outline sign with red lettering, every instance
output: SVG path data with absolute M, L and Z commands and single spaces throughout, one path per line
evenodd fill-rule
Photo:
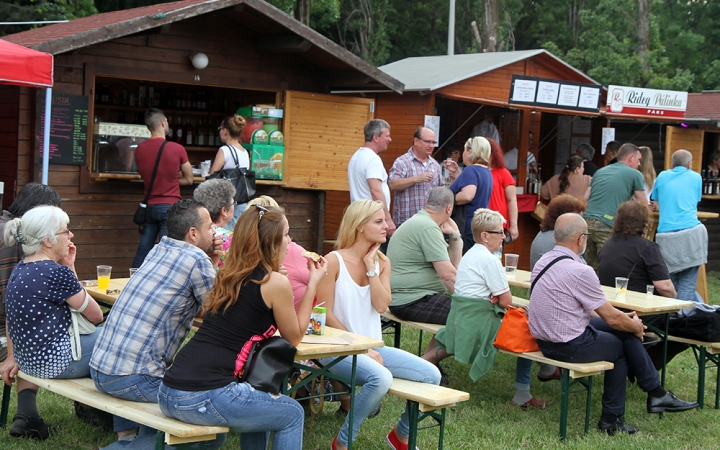
M 608 89 L 606 112 L 616 115 L 622 115 L 656 117 L 684 118 L 687 105 L 688 92 L 660 90 L 610 85 Z

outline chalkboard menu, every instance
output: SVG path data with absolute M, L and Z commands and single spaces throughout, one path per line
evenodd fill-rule
M 75 165 L 81 165 L 86 164 L 88 119 L 88 97 L 84 96 L 60 94 L 53 94 L 52 99 L 50 133 L 49 160 L 50 164 Z M 36 111 L 36 133 L 38 146 L 36 150 L 38 161 L 42 160 L 43 152 L 45 109 L 45 99 L 44 95 L 38 95 Z

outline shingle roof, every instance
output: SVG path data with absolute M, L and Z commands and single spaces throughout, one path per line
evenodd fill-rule
M 706 91 L 708 92 L 696 93 L 692 93 L 688 94 L 688 102 L 685 117 L 688 119 L 697 119 L 720 120 L 720 91 Z
M 236 12 L 245 8 L 268 19 L 268 26 L 275 30 L 267 30 L 267 35 L 276 35 L 278 30 L 284 33 L 293 33 L 322 51 L 307 58 L 323 58 L 327 61 L 340 61 L 342 65 L 362 73 L 381 85 L 391 89 L 398 93 L 402 92 L 402 83 L 372 65 L 271 5 L 262 0 L 182 0 L 180 1 L 105 13 L 73 20 L 69 22 L 51 25 L 3 37 L 8 41 L 55 55 L 144 31 L 222 9 L 234 7 Z
M 406 91 L 432 91 L 496 69 L 538 55 L 547 55 L 568 68 L 575 72 L 588 82 L 598 84 L 597 82 L 545 50 L 540 49 L 519 51 L 482 53 L 455 55 L 446 55 L 408 58 L 379 67 L 379 69 L 404 83 Z

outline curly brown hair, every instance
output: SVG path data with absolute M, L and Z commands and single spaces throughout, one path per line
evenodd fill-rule
M 541 224 L 541 231 L 544 232 L 554 230 L 555 223 L 559 216 L 566 213 L 573 213 L 582 214 L 586 208 L 586 202 L 568 194 L 561 194 L 554 198 L 549 204 L 543 220 Z
M 618 235 L 622 234 L 629 235 L 633 234 L 644 235 L 649 221 L 649 211 L 646 205 L 636 201 L 630 200 L 621 204 L 614 220 L 613 235 Z

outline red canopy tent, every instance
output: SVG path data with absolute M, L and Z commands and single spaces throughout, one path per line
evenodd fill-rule
M 46 100 L 43 148 L 43 164 L 42 183 L 47 184 L 49 160 L 49 143 L 52 89 L 53 81 L 53 55 L 31 49 L 0 39 L 0 83 L 5 84 L 36 87 L 46 87 Z

